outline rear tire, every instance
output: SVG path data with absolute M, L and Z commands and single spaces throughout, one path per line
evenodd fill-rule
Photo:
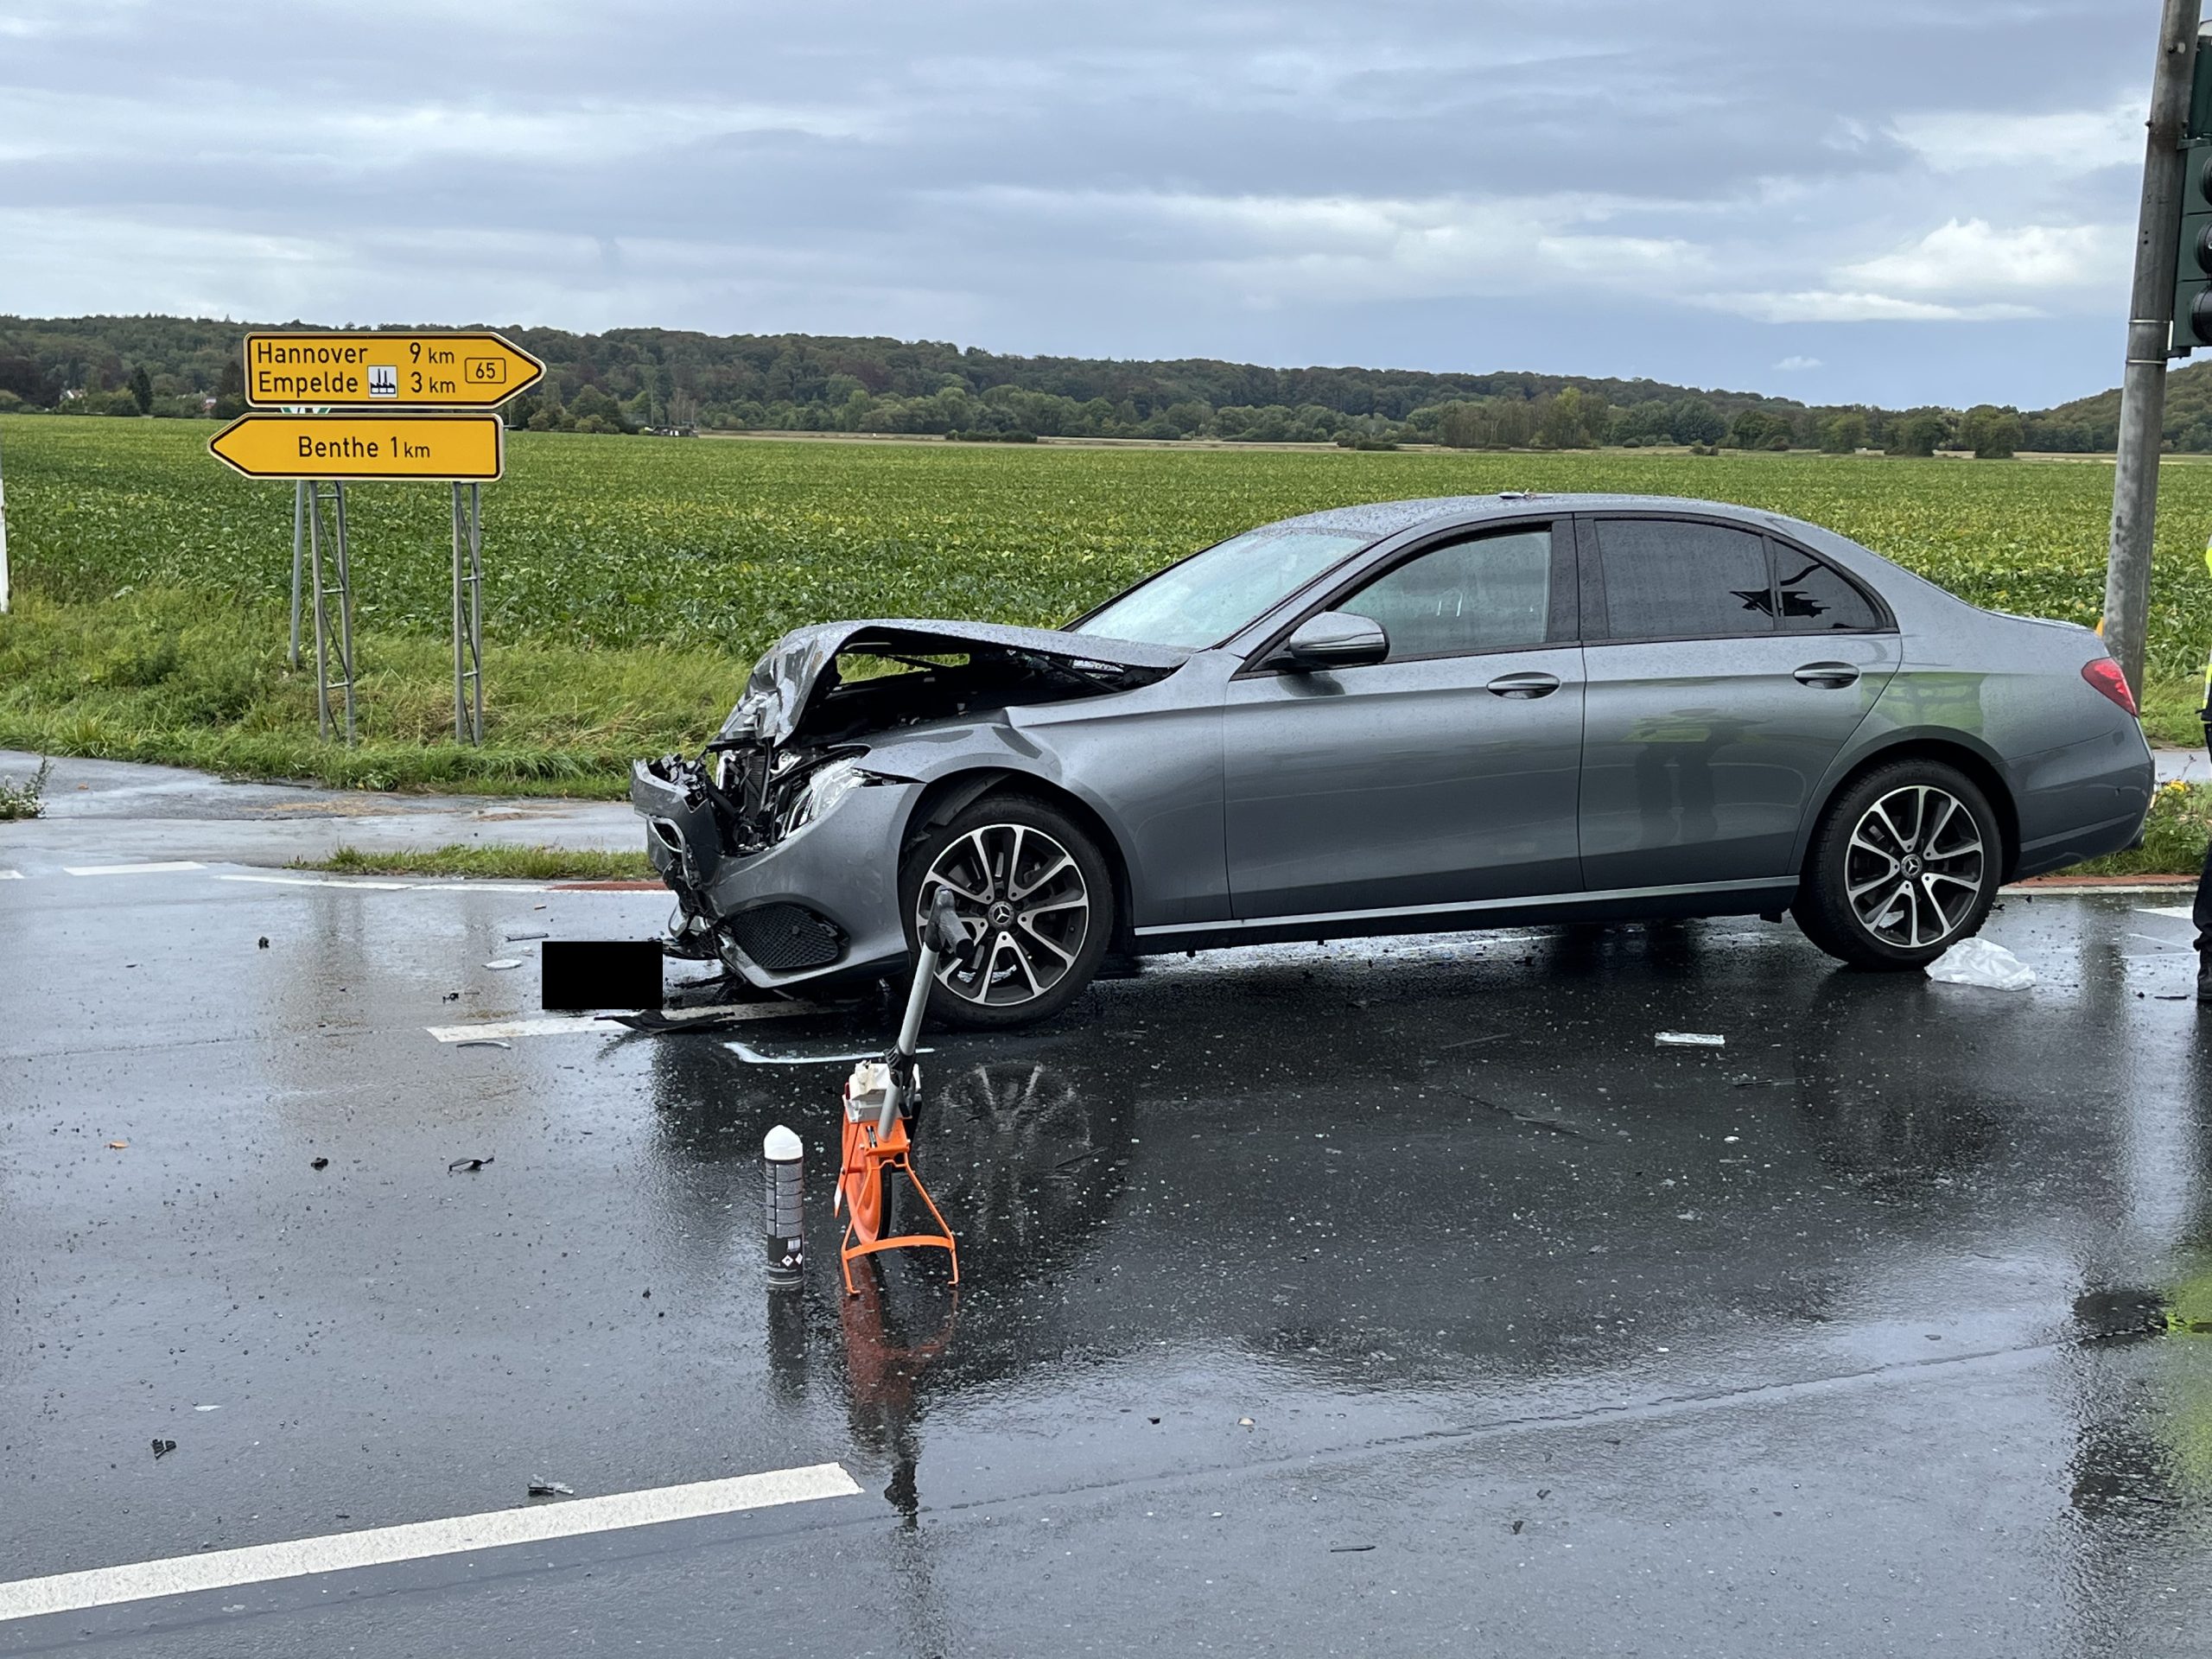
M 1828 805 L 1815 834 L 1792 912 L 1805 935 L 1827 953 L 1853 966 L 1898 970 L 1922 968 L 1984 925 L 2001 879 L 2005 855 L 1997 817 L 1980 788 L 1956 768 L 1939 761 L 1909 760 L 1879 766 L 1847 786 Z
M 1006 793 L 985 798 L 922 836 L 902 863 L 900 887 L 909 950 L 917 949 L 921 920 L 939 887 L 950 888 L 970 944 L 965 960 L 943 962 L 928 1004 L 931 1015 L 945 1025 L 976 1029 L 1007 1029 L 1047 1018 L 1066 1007 L 1094 977 L 1116 927 L 1111 871 L 1092 836 L 1062 811 L 1033 798 Z

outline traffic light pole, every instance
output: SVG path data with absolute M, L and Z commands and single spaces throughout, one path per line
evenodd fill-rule
M 2106 643 L 2139 699 L 2144 690 L 2145 650 L 2168 353 L 2171 333 L 2183 157 L 2182 146 L 2189 109 L 2202 0 L 2164 0 L 2152 95 L 2123 379 L 2104 614 Z

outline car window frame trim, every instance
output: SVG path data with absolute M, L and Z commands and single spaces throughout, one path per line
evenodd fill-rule
M 1556 509 L 1439 526 L 1420 525 L 1401 546 L 1391 548 L 1347 575 L 1342 565 L 1316 579 L 1317 583 L 1342 576 L 1318 601 L 1307 598 L 1314 584 L 1283 601 L 1294 610 L 1289 619 L 1268 631 L 1230 677 L 1230 682 L 1316 671 L 1270 664 L 1269 659 L 1299 626 L 1415 559 L 1461 541 L 1484 539 L 1535 528 L 1549 528 L 1552 538 L 1548 632 L 1557 620 L 1557 611 L 1564 597 L 1574 613 L 1567 620 L 1567 636 L 1529 645 L 1389 657 L 1378 663 L 1357 664 L 1362 669 L 1576 648 L 1580 645 L 1579 552 L 1572 513 Z M 1370 553 L 1391 538 L 1384 538 L 1364 550 Z M 1562 561 L 1562 529 L 1567 532 L 1565 557 Z M 1357 671 L 1341 668 L 1333 673 Z M 1264 614 L 1254 626 L 1266 623 Z
M 1799 542 L 1765 525 L 1711 512 L 1624 508 L 1574 514 L 1581 603 L 1580 642 L 1585 646 L 1684 644 L 1713 641 L 1897 635 L 1899 632 L 1893 612 L 1884 599 L 1851 573 Z M 1600 522 L 1618 520 L 1700 524 L 1738 531 L 1760 538 L 1766 566 L 1773 626 L 1767 630 L 1618 637 L 1611 632 L 1611 611 L 1599 549 L 1597 528 Z M 1874 627 L 1792 631 L 1781 626 L 1779 579 L 1776 548 L 1790 550 L 1836 575 L 1868 602 L 1878 620 Z M 1593 615 L 1600 632 L 1591 632 Z

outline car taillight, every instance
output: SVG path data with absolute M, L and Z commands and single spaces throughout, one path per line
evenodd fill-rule
M 2110 658 L 2102 658 L 2086 664 L 2081 671 L 2082 678 L 2133 716 L 2139 716 L 2136 701 L 2119 664 Z

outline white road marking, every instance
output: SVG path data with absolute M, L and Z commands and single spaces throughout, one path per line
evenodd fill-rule
M 219 875 L 215 879 L 228 881 L 308 887 L 332 887 L 379 891 L 542 893 L 550 890 L 544 885 L 480 880 L 464 883 L 435 883 L 401 880 L 339 879 L 325 876 L 292 876 L 233 874 Z
M 2002 895 L 2031 898 L 2053 898 L 2167 894 L 2188 890 L 2187 884 L 2174 881 L 2106 885 L 2051 887 L 2021 884 L 2005 886 L 1999 890 Z
M 325 878 L 301 878 L 257 875 L 223 874 L 215 878 L 219 880 L 294 887 L 326 887 L 358 888 L 365 890 L 395 891 L 409 890 L 413 884 L 401 881 L 383 881 L 366 880 L 336 880 Z
M 205 868 L 202 864 L 188 860 L 86 867 L 64 867 L 66 873 L 73 876 L 126 875 L 197 871 Z
M 577 1015 L 454 1026 L 427 1027 L 428 1032 L 440 1043 L 451 1044 L 474 1039 L 506 1039 L 598 1032 L 603 1034 L 620 1034 L 627 1029 L 595 1015 Z M 753 1020 L 815 1015 L 825 1011 L 815 1005 L 798 1002 L 761 1002 L 665 1011 L 667 1019 L 681 1022 L 718 1015 L 734 1020 Z
M 2139 907 L 2139 912 L 2192 921 L 2194 913 L 2190 906 L 2149 906 Z
M 798 1054 L 774 1055 L 758 1051 L 741 1041 L 733 1040 L 725 1045 L 747 1064 L 787 1065 L 838 1064 L 882 1058 L 882 1050 L 820 1055 Z M 924 1046 L 917 1049 L 917 1054 L 931 1054 L 936 1052 L 933 1048 Z
M 416 891 L 435 893 L 469 893 L 489 892 L 544 893 L 555 890 L 550 884 L 526 884 L 474 879 L 466 881 L 422 883 L 416 886 Z
M 534 1542 L 857 1494 L 861 1491 L 837 1462 L 804 1467 L 376 1529 L 0 1583 L 0 1621 Z
M 14 869 L 0 869 L 0 880 L 17 880 L 23 879 L 21 872 Z

